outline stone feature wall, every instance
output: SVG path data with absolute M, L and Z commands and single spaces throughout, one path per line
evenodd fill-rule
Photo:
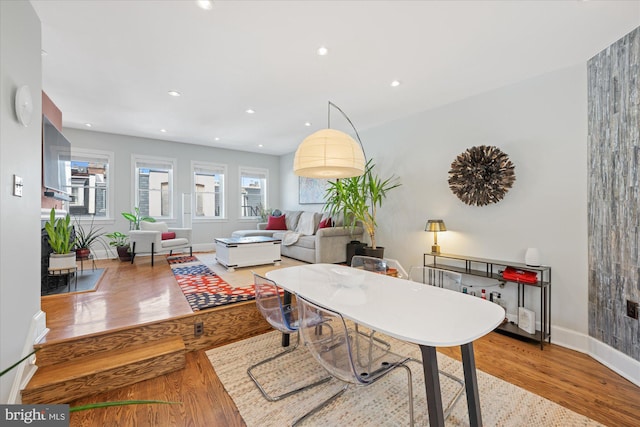
M 640 26 L 588 61 L 588 130 L 589 158 L 588 171 L 589 281 L 589 335 L 626 354 L 636 360 L 640 360 L 640 322 L 626 315 L 626 300 L 640 302 L 640 98 Z

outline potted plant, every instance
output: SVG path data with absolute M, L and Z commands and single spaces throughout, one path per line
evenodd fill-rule
M 324 210 L 329 212 L 332 217 L 341 214 L 345 217 L 345 225 L 354 226 L 356 221 L 361 222 L 370 239 L 371 247 L 364 247 L 365 255 L 374 256 L 382 258 L 384 248 L 377 246 L 375 234 L 377 225 L 376 220 L 377 209 L 381 206 L 389 191 L 400 186 L 397 177 L 393 175 L 383 180 L 373 172 L 374 165 L 370 159 L 366 165 L 364 175 L 329 182 L 325 195 L 325 205 Z
M 107 252 L 108 248 L 102 238 L 105 233 L 103 232 L 101 227 L 94 227 L 94 217 L 93 215 L 90 224 L 83 226 L 80 224 L 80 220 L 76 217 L 74 220 L 75 224 L 75 235 L 76 233 L 75 245 L 76 259 L 88 259 L 91 252 L 92 245 L 99 242 Z
M 75 245 L 75 238 L 72 238 L 73 232 L 73 227 L 70 223 L 70 217 L 68 213 L 64 218 L 56 218 L 55 207 L 50 210 L 50 218 L 45 224 L 45 229 L 48 236 L 48 241 L 53 253 L 50 254 L 49 261 L 49 269 L 69 269 L 76 267 L 76 255 L 72 250 Z
M 147 216 L 141 214 L 139 207 L 134 207 L 134 213 L 128 212 L 121 212 L 122 216 L 130 222 L 130 230 L 139 230 L 141 221 L 156 222 L 154 218 Z
M 120 261 L 131 261 L 131 254 L 129 249 L 128 238 L 129 237 L 125 234 L 117 231 L 112 233 L 106 234 L 105 236 L 110 239 L 109 245 L 115 247 L 117 251 Z

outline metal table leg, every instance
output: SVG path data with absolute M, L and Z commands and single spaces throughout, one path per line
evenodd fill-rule
M 440 384 L 438 369 L 436 347 L 420 345 L 422 355 L 424 376 L 429 417 L 429 425 L 441 427 L 444 426 L 444 417 Z M 482 422 L 474 355 L 473 350 L 473 342 L 461 345 L 462 357 L 470 425 L 473 427 L 482 427 Z
M 437 356 L 436 348 L 430 346 L 420 345 L 422 356 L 426 393 L 429 418 L 429 426 L 434 427 L 444 427 L 444 417 L 441 392 L 438 369 Z
M 290 335 L 283 332 L 282 337 L 282 341 L 281 343 L 282 347 L 288 347 L 290 343 Z M 283 303 L 284 305 L 291 304 L 292 299 L 292 295 L 290 292 L 286 291 L 284 293 L 283 299 Z
M 462 359 L 464 372 L 470 426 L 482 427 L 482 421 L 478 387 L 473 347 L 473 343 L 471 342 L 461 346 Z

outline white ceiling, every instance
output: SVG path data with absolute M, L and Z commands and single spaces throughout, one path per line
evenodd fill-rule
M 85 123 L 92 123 L 92 130 L 272 154 L 291 153 L 307 134 L 327 126 L 327 101 L 332 101 L 348 114 L 358 131 L 564 67 L 581 64 L 640 24 L 640 1 L 214 1 L 213 10 L 201 10 L 193 0 L 169 1 L 83 1 L 31 0 L 42 22 L 43 88 L 62 111 L 64 126 L 86 129 Z M 333 109 L 331 126 L 349 132 L 348 124 Z M 316 51 L 322 44 L 330 50 L 327 56 L 317 56 Z M 182 97 L 167 96 L 169 89 L 181 92 Z M 389 86 L 394 78 L 403 82 L 398 88 Z M 257 112 L 251 116 L 244 111 L 250 107 Z

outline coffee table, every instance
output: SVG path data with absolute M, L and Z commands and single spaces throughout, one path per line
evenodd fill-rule
M 232 272 L 235 268 L 268 264 L 280 265 L 281 259 L 280 249 L 282 240 L 264 236 L 252 236 L 254 237 L 230 238 L 215 238 L 216 250 L 216 261 L 227 268 L 227 271 Z

